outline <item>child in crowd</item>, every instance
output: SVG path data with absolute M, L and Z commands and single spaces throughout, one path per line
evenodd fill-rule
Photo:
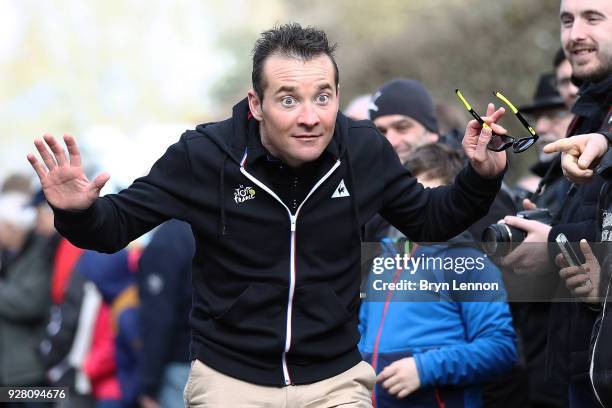
M 393 267 L 389 268 L 390 262 L 375 262 L 365 284 L 365 298 L 360 311 L 360 330 L 362 335 L 359 346 L 365 360 L 372 364 L 378 376 L 373 398 L 377 407 L 482 407 L 480 382 L 511 369 L 517 359 L 514 330 L 500 271 L 482 252 L 474 247 L 472 237 L 466 232 L 445 243 L 417 245 L 401 237 L 393 239 L 388 237 L 398 236 L 397 231 L 391 231 L 381 242 L 383 252 L 377 260 L 393 258 Z M 426 188 L 450 184 L 465 163 L 459 153 L 443 144 L 431 144 L 417 148 L 407 161 L 406 166 Z

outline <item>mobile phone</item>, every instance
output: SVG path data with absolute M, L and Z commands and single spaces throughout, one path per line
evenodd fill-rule
M 555 240 L 558 247 L 563 256 L 567 263 L 571 266 L 579 266 L 584 263 L 574 250 L 564 234 L 560 232 L 557 236 Z

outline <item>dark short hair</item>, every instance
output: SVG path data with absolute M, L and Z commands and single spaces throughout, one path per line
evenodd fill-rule
M 299 23 L 290 23 L 275 27 L 262 33 L 260 37 L 256 42 L 253 51 L 252 85 L 260 100 L 263 101 L 263 92 L 266 85 L 263 76 L 263 66 L 267 57 L 274 54 L 308 61 L 323 54 L 328 56 L 333 63 L 336 87 L 338 87 L 339 81 L 339 73 L 334 54 L 336 48 L 336 44 L 330 44 L 324 31 L 309 26 L 304 29 Z
M 421 146 L 411 153 L 406 161 L 405 166 L 412 174 L 416 176 L 424 174 L 429 178 L 441 178 L 444 184 L 450 184 L 465 165 L 465 159 L 461 151 L 444 144 L 438 143 L 434 143 Z
M 553 66 L 555 70 L 564 62 L 567 58 L 563 50 L 563 48 L 559 48 L 555 54 L 554 58 L 553 59 Z

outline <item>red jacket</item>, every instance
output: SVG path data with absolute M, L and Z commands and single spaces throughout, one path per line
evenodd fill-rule
M 83 366 L 83 371 L 88 377 L 91 383 L 93 395 L 99 400 L 120 400 L 121 394 L 117 374 L 115 358 L 115 343 L 114 339 L 115 335 L 112 323 L 112 316 L 110 307 L 103 303 L 100 307 L 94 329 L 90 351 L 86 357 Z

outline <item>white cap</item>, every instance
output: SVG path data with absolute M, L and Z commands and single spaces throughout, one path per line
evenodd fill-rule
M 29 196 L 23 193 L 15 192 L 9 192 L 0 194 L 0 221 L 10 224 L 22 229 L 29 229 L 34 226 L 37 214 L 35 209 L 28 205 L 30 200 Z

